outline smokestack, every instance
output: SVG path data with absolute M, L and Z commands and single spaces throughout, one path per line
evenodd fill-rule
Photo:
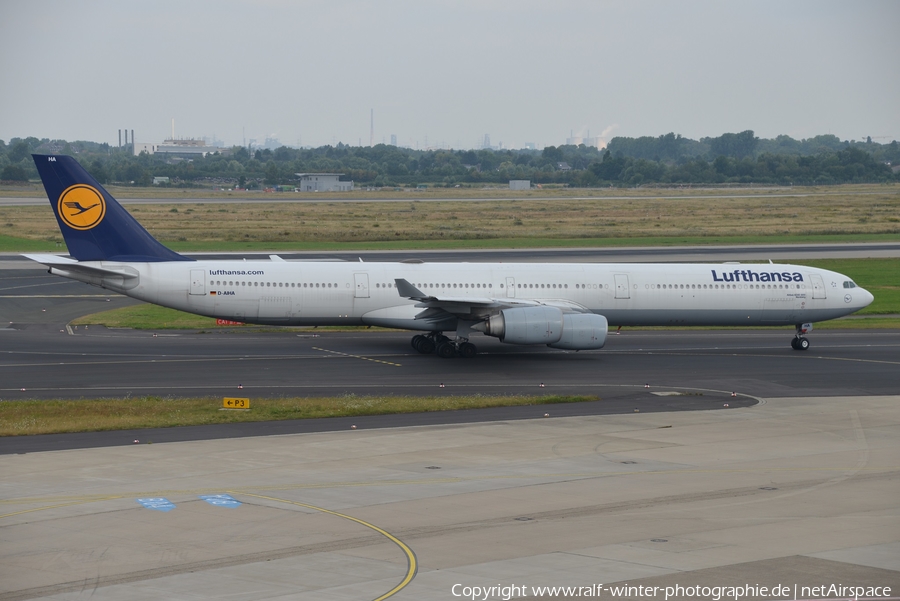
M 121 148 L 122 146 L 122 131 L 120 128 L 118 131 L 118 147 Z
M 374 110 L 373 107 L 370 111 L 370 147 L 374 147 Z
M 132 149 L 134 148 L 135 140 L 134 135 L 134 131 L 132 128 L 131 132 L 132 148 Z
M 125 144 L 127 147 L 128 143 L 128 131 L 129 130 L 125 129 Z
M 175 120 L 176 119 L 172 118 L 172 131 L 171 138 L 174 142 L 175 138 Z

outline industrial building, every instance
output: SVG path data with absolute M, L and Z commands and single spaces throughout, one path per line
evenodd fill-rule
M 329 192 L 336 191 L 351 191 L 353 188 L 353 182 L 340 181 L 339 177 L 345 174 L 337 173 L 296 173 L 295 175 L 301 180 L 297 190 L 302 192 L 317 191 Z
M 190 139 L 167 139 L 162 144 L 142 143 L 133 143 L 134 155 L 136 156 L 143 152 L 150 154 L 164 154 L 168 156 L 173 156 L 185 158 L 204 157 L 208 154 L 219 151 L 219 148 L 212 146 L 208 146 L 204 140 Z

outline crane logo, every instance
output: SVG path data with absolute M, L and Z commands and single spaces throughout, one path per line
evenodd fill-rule
M 66 189 L 60 196 L 57 207 L 57 211 L 60 218 L 66 225 L 77 230 L 89 230 L 98 225 L 104 218 L 106 211 L 106 203 L 104 198 L 98 190 L 85 184 L 76 184 Z

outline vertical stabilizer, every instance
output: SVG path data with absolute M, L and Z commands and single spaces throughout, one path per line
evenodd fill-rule
M 191 260 L 168 249 L 151 236 L 74 158 L 62 155 L 36 155 L 32 155 L 71 256 L 80 261 L 122 261 L 141 262 L 186 261 Z

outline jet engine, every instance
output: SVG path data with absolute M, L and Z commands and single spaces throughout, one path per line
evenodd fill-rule
M 551 347 L 572 350 L 585 350 L 602 348 L 605 343 L 608 327 L 607 319 L 601 315 L 585 313 L 563 313 L 559 308 L 546 306 L 505 309 L 492 316 L 486 321 L 471 327 L 490 336 L 498 337 L 502 342 L 514 344 L 546 344 Z

